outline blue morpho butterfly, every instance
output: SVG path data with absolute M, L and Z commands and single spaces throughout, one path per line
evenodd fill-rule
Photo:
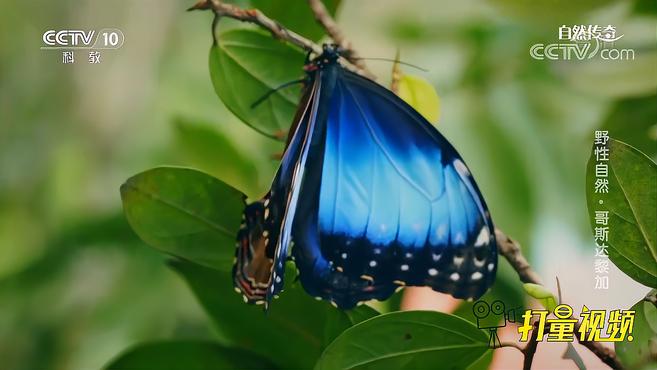
M 349 309 L 361 302 L 373 299 L 384 300 L 403 286 L 427 286 L 463 299 L 480 297 L 494 281 L 497 264 L 497 253 L 493 223 L 484 200 L 463 160 L 450 143 L 421 115 L 396 95 L 372 81 L 347 70 L 339 64 L 340 48 L 325 45 L 323 53 L 306 64 L 307 84 L 288 138 L 288 144 L 269 193 L 261 200 L 246 207 L 237 245 L 234 284 L 247 302 L 268 304 L 281 290 L 289 246 L 299 272 L 300 283 L 310 295 L 330 301 L 342 309 Z

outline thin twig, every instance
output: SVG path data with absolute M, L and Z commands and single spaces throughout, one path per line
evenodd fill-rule
M 244 9 L 232 4 L 222 2 L 221 0 L 201 0 L 187 10 L 212 10 L 216 16 L 215 21 L 222 17 L 227 17 L 241 21 L 255 24 L 269 31 L 275 39 L 283 40 L 299 47 L 308 52 L 312 52 L 317 55 L 322 53 L 322 47 L 302 36 L 286 28 L 257 9 Z M 345 68 L 362 75 L 372 78 L 372 74 L 358 63 L 353 62 L 345 56 L 342 60 Z
M 308 0 L 308 3 L 318 23 L 324 28 L 331 39 L 343 49 L 346 58 L 357 67 L 363 70 L 367 69 L 363 60 L 359 58 L 358 54 L 353 48 L 350 42 L 346 38 L 336 22 L 329 13 L 327 9 L 321 0 Z
M 395 57 L 395 61 L 393 64 L 392 72 L 392 76 L 390 88 L 393 93 L 398 94 L 400 79 L 401 81 L 402 74 L 399 61 L 400 55 L 399 49 L 397 49 Z
M 537 320 L 534 325 L 530 339 L 525 347 L 522 351 L 524 356 L 523 366 L 523 370 L 530 370 L 533 360 L 535 354 L 539 343 L 538 338 L 538 327 L 539 323 Z
M 576 335 L 578 339 L 579 343 L 587 348 L 593 353 L 602 361 L 613 369 L 619 370 L 624 369 L 623 365 L 619 361 L 617 357 L 615 352 L 611 349 L 606 347 L 601 346 L 599 342 L 595 342 L 582 340 Z M 574 327 L 574 332 L 579 332 L 581 325 L 578 321 Z
M 496 228 L 496 236 L 498 248 L 501 254 L 506 258 L 517 273 L 520 279 L 525 283 L 542 284 L 540 277 L 533 269 L 521 252 L 520 245 L 515 241 L 510 238 L 500 230 Z M 614 369 L 624 369 L 623 365 L 620 363 L 614 351 L 606 347 L 602 346 L 599 342 L 595 342 L 580 340 L 579 336 L 576 336 L 580 344 L 586 347 L 607 365 Z M 578 332 L 581 325 L 578 321 L 573 329 Z
M 296 33 L 287 29 L 275 21 L 265 15 L 259 9 L 243 9 L 235 5 L 223 2 L 219 0 L 201 0 L 187 10 L 211 10 L 219 17 L 227 17 L 241 21 L 255 24 L 271 32 L 272 36 L 278 39 L 284 40 L 293 44 L 307 51 L 311 51 L 320 55 L 323 49 L 311 41 Z
M 506 258 L 517 273 L 522 282 L 527 283 L 531 283 L 543 285 L 540 277 L 531 267 L 531 266 L 523 255 L 521 251 L 520 245 L 505 234 L 500 229 L 496 229 L 495 231 L 498 248 L 501 254 Z
M 500 347 L 511 347 L 516 349 L 524 353 L 524 348 L 515 342 L 511 342 L 505 341 L 500 343 Z

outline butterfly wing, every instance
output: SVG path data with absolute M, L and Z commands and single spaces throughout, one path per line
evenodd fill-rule
M 483 294 L 493 282 L 496 270 L 497 256 L 493 225 L 483 198 L 462 158 L 445 138 L 428 122 L 412 108 L 392 93 L 371 81 L 336 66 L 334 84 L 326 104 L 326 121 L 317 121 L 316 126 L 324 135 L 316 135 L 306 174 L 293 230 L 295 243 L 294 253 L 303 286 L 310 294 L 333 301 L 340 307 L 349 308 L 361 301 L 372 299 L 386 299 L 398 287 L 407 285 L 428 286 L 459 298 L 475 298 Z
M 286 149 L 270 190 L 264 198 L 245 207 L 242 226 L 237 238 L 236 258 L 233 270 L 234 285 L 237 291 L 242 293 L 246 302 L 268 305 L 272 298 L 282 290 L 285 267 L 290 241 L 290 231 L 291 221 L 294 217 L 295 207 L 300 181 L 303 175 L 304 161 L 308 149 L 307 140 L 314 115 L 312 111 L 314 105 L 319 83 L 313 82 L 303 97 L 289 136 Z

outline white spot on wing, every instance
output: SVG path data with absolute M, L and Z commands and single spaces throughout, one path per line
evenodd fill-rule
M 477 271 L 478 272 L 474 272 L 471 276 L 471 279 L 474 281 L 481 279 L 483 276 L 483 274 L 481 272 Z
M 488 244 L 490 240 L 490 234 L 487 226 L 485 225 L 484 225 L 481 230 L 475 242 L 474 246 L 476 247 L 480 247 Z
M 404 264 L 400 266 L 400 268 L 402 271 L 406 271 L 409 270 L 409 266 L 406 264 Z
M 347 259 L 347 253 L 342 252 L 344 253 L 341 254 L 341 258 L 343 259 Z
M 442 254 L 437 254 L 433 253 L 432 256 L 433 261 L 436 262 L 440 260 L 442 256 Z
M 371 260 L 369 263 L 370 268 L 371 267 L 375 267 L 377 266 L 377 262 L 375 260 Z
M 453 165 L 456 170 L 461 176 L 466 177 L 470 176 L 470 172 L 466 165 L 458 158 L 453 161 Z
M 489 263 L 488 266 L 488 270 L 492 272 L 494 268 L 495 264 L 494 266 L 494 263 Z
M 454 256 L 453 259 L 454 264 L 457 268 L 460 267 L 464 260 L 464 257 L 460 256 Z
M 456 272 L 455 272 L 450 275 L 450 279 L 453 281 L 458 281 L 460 277 L 460 275 Z
M 428 274 L 431 276 L 436 276 L 438 273 L 437 269 L 433 268 L 431 268 L 428 270 Z

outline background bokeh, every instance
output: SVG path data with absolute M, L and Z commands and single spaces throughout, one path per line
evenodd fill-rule
M 213 338 L 212 326 L 183 282 L 162 263 L 165 258 L 139 241 L 123 218 L 118 186 L 133 174 L 160 164 L 194 166 L 232 184 L 251 179 L 253 192 L 264 191 L 276 166 L 270 155 L 281 150 L 281 145 L 252 131 L 226 110 L 213 90 L 208 71 L 211 13 L 185 13 L 190 3 L 169 0 L 117 1 L 80 0 L 0 3 L 0 369 L 97 369 L 122 350 L 141 341 L 168 338 Z M 593 245 L 587 220 L 584 177 L 594 129 L 602 127 L 656 159 L 657 151 L 657 50 L 655 24 L 657 9 L 650 1 L 537 1 L 507 0 L 417 1 L 342 0 L 337 19 L 362 56 L 393 58 L 398 48 L 402 60 L 430 70 L 426 73 L 404 67 L 406 72 L 422 76 L 435 86 L 441 99 L 441 115 L 438 127 L 462 153 L 475 175 L 497 225 L 518 240 L 551 289 L 555 275 L 560 278 L 565 300 L 577 307 L 628 308 L 649 290 L 614 270 L 609 291 L 594 291 Z M 528 55 L 531 44 L 556 42 L 561 24 L 613 24 L 623 36 L 618 47 L 635 48 L 635 61 L 535 61 Z M 126 36 L 122 49 L 102 51 L 100 65 L 87 64 L 84 52 L 77 53 L 75 65 L 61 64 L 61 52 L 40 50 L 42 33 L 50 28 L 98 29 L 108 27 L 120 28 Z M 239 155 L 258 176 L 241 173 L 221 173 L 216 164 Z M 391 63 L 368 61 L 368 65 L 385 85 L 390 79 Z M 205 134 L 221 137 L 226 148 L 200 150 Z M 294 1 L 279 6 L 300 6 Z

